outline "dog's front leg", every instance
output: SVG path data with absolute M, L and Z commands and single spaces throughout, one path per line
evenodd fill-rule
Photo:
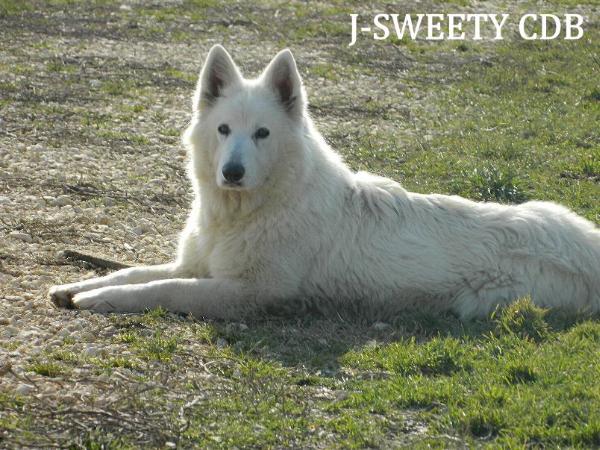
M 131 284 L 146 283 L 150 281 L 172 278 L 183 275 L 175 263 L 161 265 L 133 267 L 117 271 L 106 276 L 63 285 L 57 285 L 50 288 L 49 295 L 52 302 L 59 307 L 72 307 L 72 299 L 76 294 L 109 286 L 126 285 Z
M 133 285 L 105 287 L 77 294 L 73 299 L 74 307 L 104 312 L 142 312 L 148 309 L 160 306 L 170 311 L 180 313 L 190 313 L 196 317 L 217 318 L 226 319 L 240 317 L 250 312 L 272 297 L 266 290 L 260 288 L 254 283 L 239 280 L 217 279 L 169 279 Z

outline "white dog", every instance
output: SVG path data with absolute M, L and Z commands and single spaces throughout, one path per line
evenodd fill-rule
M 364 173 L 352 173 L 317 132 L 306 112 L 307 100 L 291 51 L 280 51 L 257 80 L 245 80 L 223 47 L 213 46 L 205 63 L 193 101 L 193 119 L 183 138 L 190 155 L 189 173 L 195 194 L 192 210 L 181 238 L 176 262 L 159 266 L 127 268 L 107 276 L 52 288 L 49 293 L 55 304 L 99 311 L 136 312 L 159 306 L 198 317 L 233 318 L 271 304 L 293 304 L 297 298 L 319 308 L 328 305 L 352 308 L 359 303 L 380 312 L 393 309 L 431 307 L 437 310 L 452 310 L 464 318 L 486 316 L 498 306 L 527 295 L 542 307 L 567 307 L 594 312 L 600 310 L 600 231 L 592 223 L 553 203 L 531 202 L 516 206 L 474 202 L 456 196 L 412 194 L 391 180 Z

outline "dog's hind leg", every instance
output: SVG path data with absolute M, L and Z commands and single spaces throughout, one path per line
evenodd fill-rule
M 169 279 L 134 285 L 116 286 L 105 287 L 77 294 L 73 298 L 74 307 L 102 312 L 140 312 L 160 306 L 173 312 L 191 314 L 199 318 L 203 317 L 225 319 L 238 318 L 257 310 L 263 304 L 275 297 L 266 289 L 262 289 L 253 283 L 239 280 L 217 279 Z
M 156 280 L 160 280 L 182 276 L 177 265 L 172 263 L 163 265 L 149 266 L 142 266 L 123 269 L 105 276 L 82 281 L 69 284 L 53 286 L 49 291 L 49 295 L 51 300 L 56 306 L 68 308 L 73 307 L 72 300 L 74 295 L 88 291 L 109 286 L 114 286 L 145 283 Z

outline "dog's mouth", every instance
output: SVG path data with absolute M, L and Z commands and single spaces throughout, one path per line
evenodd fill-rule
M 220 187 L 225 190 L 246 190 L 242 181 L 223 181 Z

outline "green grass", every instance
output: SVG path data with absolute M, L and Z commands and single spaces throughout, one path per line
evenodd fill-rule
M 172 358 L 180 353 L 179 343 L 193 338 L 208 345 L 201 358 L 214 363 L 212 371 L 223 381 L 189 386 L 189 398 L 199 394 L 204 400 L 185 409 L 186 430 L 180 437 L 180 444 L 207 447 L 267 447 L 316 446 L 325 439 L 335 448 L 385 447 L 403 445 L 419 447 L 456 445 L 517 447 L 532 446 L 594 447 L 600 444 L 600 322 L 542 309 L 525 299 L 498 310 L 487 320 L 463 323 L 451 316 L 406 315 L 393 326 L 382 331 L 367 327 L 308 318 L 293 323 L 276 321 L 244 325 L 189 322 L 177 336 L 165 335 L 173 323 L 163 310 L 153 310 L 140 317 L 114 319 L 125 331 L 116 338 L 134 352 L 135 366 L 120 358 L 97 365 L 106 368 L 124 367 L 144 372 L 144 364 L 167 364 L 174 373 L 185 368 L 172 364 Z M 318 348 L 327 357 L 320 359 L 311 356 Z M 167 389 L 154 398 L 159 405 Z M 145 328 L 155 330 L 152 334 L 138 332 Z M 226 346 L 217 343 L 226 338 Z
M 417 409 L 419 418 L 429 425 L 431 434 L 450 434 L 458 436 L 465 443 L 490 442 L 513 447 L 532 445 L 561 446 L 592 446 L 600 444 L 600 417 L 597 407 L 600 403 L 600 387 L 595 380 L 600 369 L 598 339 L 600 324 L 593 322 L 583 322 L 565 332 L 549 331 L 542 312 L 527 302 L 521 302 L 500 312 L 495 330 L 481 335 L 439 336 L 418 344 L 414 338 L 387 345 L 356 349 L 343 356 L 343 363 L 363 373 L 384 372 L 386 376 L 373 381 L 348 383 L 353 393 L 346 399 L 331 406 L 337 411 L 358 410 L 388 414 L 400 408 Z
M 332 64 L 320 64 L 314 66 L 310 69 L 311 73 L 316 76 L 324 78 L 331 81 L 337 81 L 340 79 L 336 73 L 335 66 Z
M 58 59 L 53 59 L 46 64 L 46 70 L 50 72 L 64 73 L 69 74 L 75 73 L 78 69 L 78 65 L 66 63 Z
M 31 6 L 19 0 L 0 0 L 0 18 L 6 17 L 28 11 L 31 9 Z
M 509 166 L 503 170 L 493 166 L 486 165 L 481 168 L 476 168 L 470 172 L 464 172 L 455 181 L 451 186 L 451 193 L 460 194 L 481 201 L 490 201 L 508 203 L 520 203 L 526 200 L 528 196 L 523 192 L 522 183 L 516 176 L 513 169 Z
M 44 361 L 38 361 L 33 363 L 29 366 L 29 370 L 43 376 L 50 377 L 55 377 L 64 373 L 65 371 L 65 367 L 52 361 Z
M 416 190 L 445 191 L 481 200 L 520 202 L 526 199 L 551 200 L 567 204 L 592 221 L 600 222 L 600 203 L 595 201 L 600 195 L 597 179 L 600 142 L 597 125 L 600 121 L 600 103 L 597 99 L 598 61 L 598 30 L 592 28 L 589 33 L 596 42 L 585 45 L 561 41 L 537 43 L 519 41 L 498 48 L 491 66 L 475 64 L 463 69 L 467 74 L 462 80 L 435 91 L 440 116 L 429 117 L 432 137 L 428 142 L 409 141 L 403 178 L 407 186 Z
M 0 394 L 0 445 L 43 447 L 58 444 L 75 448 L 164 448 L 169 441 L 182 448 L 438 448 L 459 447 L 510 448 L 591 448 L 600 446 L 600 319 L 540 309 L 523 299 L 481 321 L 462 322 L 452 315 L 411 312 L 387 319 L 389 327 L 309 316 L 296 319 L 271 318 L 247 324 L 184 320 L 157 308 L 142 315 L 110 316 L 105 320 L 117 331 L 97 339 L 111 347 L 89 356 L 82 350 L 86 344 L 74 338 L 27 361 L 16 385 L 35 377 L 40 388 L 35 395 Z M 327 138 L 353 168 L 370 170 L 395 178 L 412 191 L 457 194 L 482 201 L 517 203 L 537 199 L 561 202 L 600 224 L 600 64 L 600 27 L 591 21 L 583 41 L 526 42 L 512 38 L 499 43 L 400 41 L 361 44 L 348 50 L 350 3 L 332 0 L 313 4 L 265 1 L 253 6 L 199 0 L 167 5 L 135 3 L 131 11 L 119 9 L 121 2 L 58 0 L 49 3 L 0 0 L 0 19 L 10 21 L 44 12 L 72 11 L 97 17 L 92 23 L 116 23 L 109 31 L 122 40 L 143 38 L 156 51 L 175 42 L 178 49 L 202 39 L 227 43 L 239 29 L 259 42 L 306 51 L 297 57 L 314 110 L 312 114 Z M 183 113 L 174 122 L 171 111 L 187 109 L 199 63 L 173 60 L 171 52 L 153 56 L 173 64 L 122 65 L 117 59 L 76 65 L 63 62 L 61 45 L 35 40 L 14 51 L 0 66 L 0 105 L 17 118 L 9 133 L 49 132 L 59 124 L 73 127 L 76 142 L 64 144 L 69 135 L 54 138 L 62 146 L 83 149 L 100 140 L 103 158 L 105 144 L 147 146 L 158 134 L 166 152 L 188 119 Z M 67 392 L 74 383 L 88 383 L 93 395 L 73 405 L 60 397 L 48 406 L 39 394 L 50 383 L 55 392 Z M 528 2 L 521 8 L 548 9 L 593 3 L 559 0 L 544 5 Z M 244 46 L 252 43 L 230 48 L 242 64 L 257 70 L 261 64 L 253 53 L 243 61 Z M 466 0 L 430 4 L 453 13 L 475 3 Z M 73 422 L 64 411 L 87 410 L 108 397 L 110 402 Z M 48 103 L 39 100 L 67 86 L 69 95 Z M 4 352 L 22 351 L 18 342 L 3 344 Z M 93 183 L 112 174 L 96 175 L 80 170 Z M 50 434 L 68 436 L 69 441 L 44 441 Z M 135 173 L 142 186 L 155 175 Z M 86 205 L 104 205 L 103 198 L 88 198 Z M 188 27 L 200 23 L 201 32 Z
M 124 79 L 120 80 L 113 80 L 104 82 L 102 86 L 101 85 L 101 90 L 105 93 L 112 96 L 133 96 L 135 95 L 133 82 L 129 79 Z
M 170 77 L 182 80 L 188 82 L 192 86 L 194 82 L 195 82 L 197 78 L 197 74 L 190 73 L 184 72 L 180 70 L 173 67 L 167 67 L 165 70 L 165 74 Z
M 181 5 L 172 7 L 164 6 L 149 8 L 138 8 L 137 12 L 151 18 L 160 23 L 171 23 L 181 19 L 182 15 L 186 19 L 196 22 L 201 21 L 206 19 L 208 11 L 218 5 L 218 2 L 214 0 L 184 0 Z M 173 36 L 176 41 L 189 39 L 188 33 L 179 32 Z
M 119 141 L 132 143 L 140 145 L 146 145 L 149 143 L 149 139 L 145 136 L 118 131 L 106 130 L 107 131 L 102 131 L 96 134 L 101 138 L 106 139 L 110 141 Z
M 385 447 L 398 445 L 443 447 L 450 445 L 525 447 L 530 446 L 588 447 L 600 445 L 600 323 L 539 309 L 525 299 L 497 312 L 488 320 L 464 324 L 451 317 L 426 319 L 407 316 L 398 325 L 382 333 L 348 324 L 341 334 L 331 334 L 338 325 L 329 330 L 310 318 L 291 327 L 297 330 L 296 340 L 289 335 L 289 323 L 252 324 L 249 330 L 239 331 L 228 325 L 217 326 L 216 333 L 227 338 L 229 346 L 221 348 L 214 347 L 205 357 L 228 362 L 219 370 L 226 381 L 222 386 L 227 395 L 210 395 L 202 405 L 186 412 L 190 425 L 182 441 L 200 446 L 237 447 L 260 446 L 291 446 L 300 441 L 305 446 L 316 446 L 324 436 L 335 436 L 335 448 Z M 314 349 L 323 344 L 338 366 L 332 371 L 323 370 L 327 362 L 309 359 L 307 347 Z M 306 366 L 287 357 L 286 350 L 294 353 Z M 210 392 L 214 385 L 190 389 Z

